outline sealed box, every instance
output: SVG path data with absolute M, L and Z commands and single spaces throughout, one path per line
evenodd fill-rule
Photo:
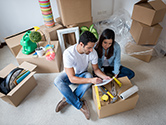
M 32 53 L 28 55 L 26 55 L 22 53 L 22 49 L 21 49 L 16 57 L 17 62 L 20 64 L 25 61 L 29 62 L 33 64 L 37 65 L 36 72 L 39 73 L 55 73 L 60 72 L 61 65 L 62 61 L 62 57 L 61 48 L 59 42 L 60 41 L 51 41 L 50 44 L 53 45 L 54 45 L 55 59 L 51 61 L 46 60 L 46 59 L 45 55 L 44 55 L 40 57 L 33 57 L 33 54 L 35 53 Z M 45 41 L 44 41 L 43 42 L 39 42 L 40 46 L 46 47 L 45 46 L 49 43 Z
M 33 76 L 36 73 L 33 70 L 38 66 L 31 64 L 27 62 L 24 62 L 18 67 L 31 71 L 29 75 L 25 77 L 22 81 L 11 90 L 7 95 L 0 92 L 0 98 L 8 103 L 17 107 L 30 92 L 34 89 L 37 84 Z M 1 78 L 5 78 L 11 71 L 17 67 L 18 66 L 12 65 L 14 64 L 9 64 L 9 65 L 5 67 L 5 68 L 0 71 L 0 76 Z
M 151 26 L 160 22 L 162 22 L 163 19 L 166 12 L 166 5 L 160 0 L 155 0 L 148 2 L 148 0 L 142 0 L 140 1 L 134 5 L 132 16 L 131 18 L 134 20 L 135 20 L 144 24 L 148 24 L 147 25 Z
M 153 46 L 145 46 L 137 45 L 137 44 L 132 42 L 128 42 L 125 47 L 125 50 L 127 54 L 134 57 L 146 62 L 150 62 L 151 58 L 152 58 L 154 49 Z
M 59 12 L 62 22 L 65 26 L 72 24 L 80 23 L 85 22 L 91 21 L 92 17 L 91 12 L 91 0 L 67 0 L 69 1 L 63 0 L 57 0 L 57 4 Z
M 146 25 L 141 23 L 134 20 L 133 21 L 131 27 L 130 32 L 133 38 L 138 45 L 156 45 L 157 42 L 159 37 L 162 30 L 162 27 L 158 24 L 151 26 Z
M 102 95 L 99 94 L 100 103 L 101 107 L 101 109 L 98 108 L 97 99 L 95 88 L 94 84 L 92 87 L 93 94 L 93 98 L 97 112 L 99 118 L 102 118 L 107 117 L 112 115 L 117 114 L 121 112 L 127 111 L 132 109 L 135 108 L 136 105 L 139 98 L 139 97 L 138 93 L 136 93 L 127 98 L 128 99 L 123 100 L 119 98 L 118 99 L 117 101 L 113 103 L 105 102 L 102 101 L 101 98 Z M 117 79 L 122 83 L 122 87 L 116 91 L 119 91 L 118 95 L 119 95 L 123 92 L 130 88 L 131 86 L 132 88 L 132 85 L 130 81 L 127 77 L 122 77 Z M 107 88 L 110 92 L 111 88 L 110 86 L 110 88 L 108 87 L 110 83 L 107 84 Z M 99 93 L 99 88 L 98 91 Z
M 87 26 L 88 27 L 93 24 L 93 18 L 91 16 L 92 19 L 91 20 L 87 22 L 77 23 L 65 26 L 64 25 L 62 22 L 61 17 L 57 17 L 59 18 L 56 18 L 56 22 L 61 25 L 65 27 L 72 27 L 79 26 L 80 29 L 82 26 Z
M 28 29 L 24 31 L 18 33 L 7 37 L 5 38 L 5 42 L 6 42 L 9 48 L 15 57 L 16 57 L 22 46 L 21 47 L 20 42 L 22 38 L 28 30 L 29 30 L 33 31 L 34 29 L 35 28 L 32 28 Z M 43 33 L 41 32 L 40 31 L 39 29 L 40 34 L 41 33 L 42 37 L 42 40 L 45 41 L 45 37 Z

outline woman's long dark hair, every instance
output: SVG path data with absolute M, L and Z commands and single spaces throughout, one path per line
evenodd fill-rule
M 104 40 L 105 39 L 112 39 L 112 44 L 109 48 L 108 54 L 107 55 L 107 59 L 109 59 L 113 54 L 114 50 L 114 46 L 115 34 L 113 30 L 109 29 L 105 29 L 102 33 L 96 46 L 95 49 L 97 51 L 99 58 L 101 58 L 103 54 L 103 50 L 102 43 Z

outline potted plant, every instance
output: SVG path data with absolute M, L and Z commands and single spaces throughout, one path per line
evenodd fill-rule
M 41 33 L 36 30 L 39 30 L 40 28 L 36 26 L 34 27 L 35 31 L 32 31 L 29 35 L 31 41 L 37 44 L 37 48 L 34 50 L 36 51 L 38 56 L 42 56 L 44 53 L 43 47 L 41 47 L 39 46 L 39 42 L 40 42 L 42 38 Z

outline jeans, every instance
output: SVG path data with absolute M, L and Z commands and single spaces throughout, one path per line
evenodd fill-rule
M 67 103 L 73 105 L 75 108 L 80 109 L 81 109 L 83 105 L 83 102 L 81 101 L 80 100 L 88 89 L 89 88 L 90 88 L 92 84 L 91 83 L 83 84 L 78 84 L 78 86 L 73 92 L 72 89 L 68 86 L 75 83 L 71 83 L 66 73 L 65 72 L 61 72 L 63 73 L 59 73 L 61 74 L 55 78 L 54 83 L 55 85 L 63 95 L 66 99 L 66 101 Z M 91 73 L 88 72 L 84 72 L 80 74 L 76 74 L 75 76 L 79 77 L 88 78 L 92 78 L 92 77 Z
M 135 76 L 135 73 L 133 71 L 126 67 L 122 66 L 120 66 L 120 73 L 118 74 L 118 78 L 121 77 L 127 76 L 130 80 L 131 79 Z M 114 67 L 113 67 L 107 66 L 109 67 L 102 67 L 104 68 L 104 72 L 105 74 L 109 73 L 113 75 L 115 75 L 111 72 L 114 70 Z

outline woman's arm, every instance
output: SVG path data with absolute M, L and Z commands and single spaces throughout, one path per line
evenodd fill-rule
M 119 44 L 117 43 L 115 47 L 115 51 L 114 49 L 115 53 L 114 65 L 114 69 L 113 73 L 116 75 L 118 75 L 120 71 L 118 70 L 120 70 L 121 62 L 121 50 Z

